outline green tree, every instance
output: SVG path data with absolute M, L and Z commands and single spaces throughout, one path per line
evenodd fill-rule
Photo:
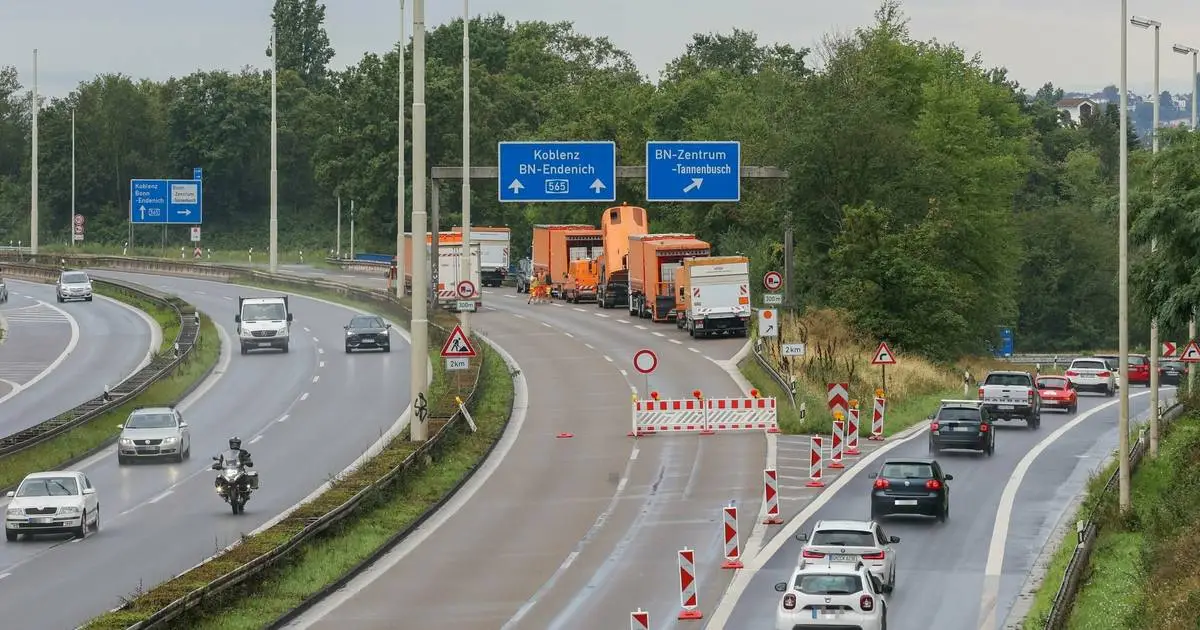
M 314 0 L 275 0 L 271 16 L 276 31 L 278 62 L 278 67 L 296 72 L 306 84 L 315 85 L 325 79 L 329 63 L 335 54 L 324 26 L 325 18 L 325 5 Z

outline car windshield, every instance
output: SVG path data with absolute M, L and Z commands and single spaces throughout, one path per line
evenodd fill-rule
M 1067 389 L 1068 385 L 1068 380 L 1061 378 L 1043 378 L 1038 380 L 1039 388 L 1046 389 Z
M 381 319 L 377 317 L 364 316 L 353 318 L 350 323 L 350 329 L 356 329 L 384 328 L 384 325 Z
M 884 465 L 880 476 L 884 478 L 897 479 L 933 479 L 933 470 L 931 464 L 913 462 L 911 463 L 888 463 Z
M 980 420 L 980 413 L 977 409 L 955 408 L 942 408 L 938 415 L 938 421 L 973 422 L 978 423 Z
M 176 421 L 174 415 L 169 413 L 135 413 L 130 416 L 125 426 L 126 429 L 148 429 L 171 428 L 176 427 Z
M 820 530 L 813 533 L 811 540 L 811 545 L 844 546 L 875 547 L 875 539 L 873 533 L 869 531 L 843 530 Z
M 1104 370 L 1108 369 L 1108 365 L 1105 362 L 1097 360 L 1081 360 L 1073 363 L 1072 362 L 1071 369 L 1087 369 Z
M 89 282 L 87 274 L 81 273 L 66 273 L 61 275 L 61 282 L 64 284 L 81 284 Z
M 1023 386 L 1027 387 L 1029 384 L 1029 377 L 1023 374 L 991 374 L 987 376 L 984 385 L 1012 386 Z
M 281 303 L 269 303 L 265 304 L 243 304 L 242 317 L 243 322 L 268 321 L 282 321 L 286 319 L 286 307 Z
M 862 588 L 861 579 L 856 575 L 797 575 L 795 582 L 795 589 L 801 593 L 817 595 L 845 595 L 859 592 Z
M 23 482 L 15 495 L 17 497 L 73 496 L 79 494 L 79 488 L 76 479 L 72 477 L 46 477 L 42 478 L 27 479 Z

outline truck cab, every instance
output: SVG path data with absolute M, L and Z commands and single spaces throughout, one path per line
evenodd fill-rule
M 279 349 L 284 353 L 289 353 L 290 335 L 290 328 L 293 318 L 289 305 L 288 296 L 279 297 L 239 298 L 239 311 L 235 318 L 241 353 L 245 355 L 251 350 L 274 348 Z

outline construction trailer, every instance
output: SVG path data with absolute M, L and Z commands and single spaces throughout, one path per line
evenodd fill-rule
M 598 256 L 603 245 L 601 230 L 589 225 L 571 224 L 554 225 L 533 225 L 533 275 L 544 283 L 549 283 L 553 297 L 562 297 L 564 288 L 570 276 L 569 266 L 571 261 L 580 260 L 590 260 Z
M 648 318 L 656 322 L 674 321 L 677 301 L 675 285 L 675 272 L 687 258 L 709 257 L 712 245 L 696 238 L 694 234 L 647 234 L 630 236 L 628 261 L 629 283 L 629 313 L 640 318 Z

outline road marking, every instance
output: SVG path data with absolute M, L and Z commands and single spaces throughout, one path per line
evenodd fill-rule
M 60 366 L 77 347 L 80 337 L 80 331 L 77 321 L 65 310 L 38 299 L 38 304 L 57 311 L 65 318 L 70 327 L 70 338 L 66 347 L 50 364 L 28 381 L 15 387 L 8 393 L 0 397 L 0 404 L 44 379 Z
M 674 339 L 670 339 L 669 341 L 675 344 L 682 345 L 682 342 L 678 340 Z
M 314 343 L 319 343 L 319 338 L 315 337 L 311 338 L 313 339 Z
M 226 295 L 221 297 L 226 300 L 231 301 L 232 301 L 234 297 Z
M 619 369 L 619 371 L 623 377 L 628 377 L 628 372 L 624 369 Z
M 588 348 L 592 350 L 595 350 L 595 348 L 592 344 L 588 343 L 583 344 Z
M 698 349 L 694 347 L 689 347 L 688 349 L 693 352 L 695 353 L 699 353 L 702 352 Z
M 659 337 L 665 337 L 665 335 L 664 334 L 660 332 L 654 331 L 652 334 Z
M 566 332 L 562 333 L 567 337 L 574 338 L 574 335 L 570 333 Z
M 317 348 L 318 354 L 324 354 L 324 349 L 322 348 Z
M 196 291 L 191 292 L 194 293 L 196 295 L 207 295 L 205 292 L 196 290 L 198 291 Z
M 321 368 L 325 367 L 325 363 L 324 361 L 320 361 L 318 367 Z
M 550 324 L 546 322 L 541 322 L 542 325 L 549 328 L 553 328 L 554 327 Z
M 586 312 L 586 310 L 582 308 L 575 307 L 572 309 L 578 312 Z
M 300 397 L 299 401 L 305 401 L 309 397 L 309 393 L 308 392 L 304 392 Z
M 153 504 L 173 494 L 174 490 L 172 488 L 161 493 L 148 501 L 146 502 L 149 504 Z
M 525 316 L 517 313 L 511 313 L 512 316 L 517 318 L 524 319 L 525 319 Z
M 315 375 L 312 380 L 313 383 L 317 383 L 319 381 L 320 377 L 319 375 Z
M 606 314 L 596 312 L 598 313 L 594 313 L 595 316 L 603 318 L 609 318 L 610 316 Z
M 9 571 L 4 573 L 0 574 L 0 579 L 4 579 L 11 576 L 12 575 Z
M 486 294 L 490 294 L 489 295 L 494 293 L 494 291 L 488 290 L 483 290 L 482 293 Z
M 1029 469 L 1040 454 L 1069 431 L 1100 411 L 1121 403 L 1119 399 L 1099 405 L 1065 423 L 1030 449 L 1018 463 L 1005 486 L 996 513 L 985 571 L 980 607 L 979 628 L 990 630 L 995 627 L 996 611 L 1001 573 L 1003 565 L 1009 527 L 1012 516 L 1016 495 Z M 1129 394 L 1129 399 L 1150 394 L 1149 390 L 1135 394 Z
M 249 444 L 254 444 L 261 440 L 264 437 L 263 434 L 259 434 L 251 440 L 250 439 Z
M 285 414 L 279 418 L 276 422 L 278 423 L 282 423 L 284 422 L 290 417 L 289 414 Z
M 504 297 L 514 299 L 518 297 L 515 295 L 509 294 L 505 294 Z
M 613 362 L 613 360 L 610 356 L 606 355 L 605 354 L 604 359 L 609 362 Z
M 635 325 L 635 329 L 636 328 L 640 330 L 647 330 L 647 327 L 643 325 L 637 324 L 639 325 Z
M 307 332 L 311 332 L 311 329 L 308 327 L 304 327 L 304 331 Z
M 556 307 L 563 308 L 564 306 L 564 305 L 557 303 L 552 303 L 552 305 Z

